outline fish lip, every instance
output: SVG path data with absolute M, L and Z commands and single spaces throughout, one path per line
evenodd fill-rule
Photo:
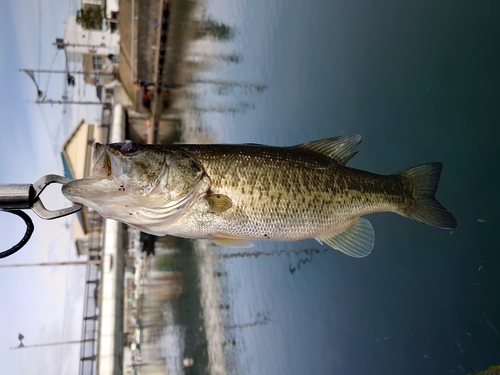
M 92 158 L 93 168 L 90 174 L 93 177 L 102 178 L 106 178 L 110 176 L 112 172 L 111 162 L 108 153 L 106 145 L 101 144 L 96 141 L 92 146 L 93 150 L 92 151 Z
M 94 165 L 105 150 L 105 146 L 104 146 L 98 142 L 94 142 L 92 145 L 92 161 L 93 165 Z

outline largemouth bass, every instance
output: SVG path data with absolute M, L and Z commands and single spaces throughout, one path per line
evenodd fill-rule
M 365 257 L 372 251 L 374 244 L 374 233 L 371 223 L 361 216 L 378 212 L 393 212 L 420 222 L 441 228 L 454 228 L 457 224 L 455 218 L 434 198 L 442 168 L 442 163 L 428 163 L 385 176 L 346 167 L 347 161 L 355 155 L 354 149 L 361 141 L 360 135 L 349 135 L 311 142 L 290 147 L 276 147 L 253 144 L 229 145 L 144 145 L 132 143 L 94 144 L 93 154 L 94 166 L 89 177 L 67 183 L 62 190 L 67 199 L 91 207 L 104 217 L 117 220 L 154 235 L 170 235 L 188 238 L 209 239 L 223 246 L 238 247 L 252 247 L 251 240 L 296 241 L 313 238 L 353 257 Z

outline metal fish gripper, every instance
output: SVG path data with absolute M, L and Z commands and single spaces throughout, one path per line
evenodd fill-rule
M 74 203 L 69 207 L 53 210 L 47 210 L 39 196 L 47 186 L 53 183 L 64 184 L 72 180 L 65 177 L 53 174 L 42 177 L 33 184 L 14 184 L 0 185 L 0 211 L 11 213 L 20 217 L 25 221 L 27 228 L 24 237 L 15 245 L 11 248 L 0 253 L 0 258 L 4 258 L 13 254 L 23 247 L 29 240 L 33 232 L 34 228 L 33 222 L 29 216 L 21 210 L 30 209 L 34 211 L 40 218 L 50 220 L 66 216 L 77 212 L 83 208 L 81 204 Z

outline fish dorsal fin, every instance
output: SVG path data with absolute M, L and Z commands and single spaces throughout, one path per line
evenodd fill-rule
M 232 248 L 249 248 L 254 246 L 247 238 L 241 237 L 225 234 L 219 234 L 209 237 L 216 245 Z
M 352 135 L 349 135 L 325 139 L 297 145 L 294 147 L 302 148 L 314 151 L 330 157 L 343 165 L 345 165 L 357 152 L 352 151 L 358 146 L 361 141 L 361 136 L 357 134 Z
M 362 218 L 355 218 L 348 227 L 341 232 L 329 237 L 316 238 L 321 243 L 323 242 L 332 247 L 333 249 L 338 250 L 352 257 L 359 258 L 365 257 L 370 254 L 374 246 L 374 233 L 373 228 L 369 220 Z

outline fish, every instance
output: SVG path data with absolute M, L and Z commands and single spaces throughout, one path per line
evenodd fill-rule
M 440 228 L 456 228 L 457 222 L 453 215 L 436 200 L 435 195 L 443 166 L 438 161 L 424 164 L 389 175 L 381 175 L 345 166 L 356 153 L 355 149 L 361 141 L 361 135 L 355 134 L 314 141 L 293 146 L 281 147 L 256 144 L 184 144 L 160 145 L 131 143 L 93 144 L 93 167 L 88 177 L 63 184 L 62 192 L 70 200 L 90 207 L 106 218 L 120 221 L 147 233 L 158 236 L 169 235 L 193 239 L 209 239 L 221 246 L 246 248 L 254 245 L 251 241 L 296 241 L 314 239 L 352 257 L 361 258 L 371 253 L 375 239 L 373 227 L 365 215 L 382 212 L 393 212 L 416 221 Z

